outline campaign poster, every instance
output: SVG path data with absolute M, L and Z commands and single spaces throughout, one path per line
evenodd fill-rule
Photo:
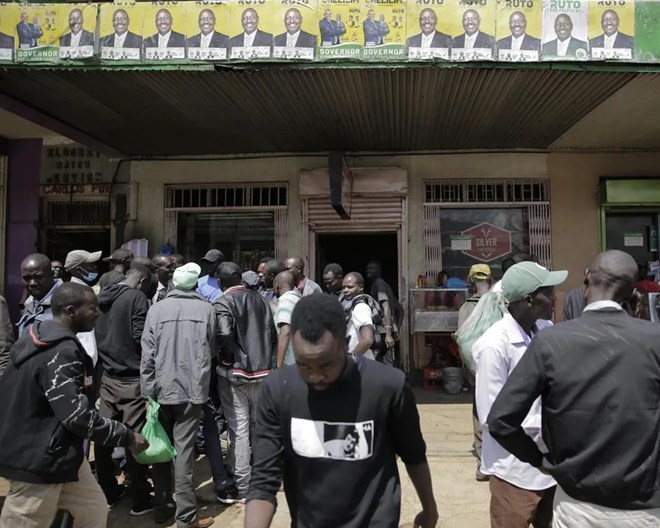
M 278 0 L 277 19 L 272 21 L 272 27 L 274 31 L 273 57 L 277 59 L 290 60 L 314 60 L 318 42 L 317 5 L 316 0 Z
M 363 20 L 364 14 L 360 0 L 319 0 L 317 11 L 317 16 L 319 20 L 319 41 L 318 56 L 319 60 L 339 59 L 361 60 L 364 35 L 363 30 Z
M 142 3 L 131 3 L 102 4 L 100 8 L 99 27 L 101 59 L 109 61 L 124 61 L 132 63 L 141 61 L 143 44 L 142 28 L 144 15 L 147 5 Z
M 450 22 L 455 13 L 451 6 L 442 0 L 427 0 L 429 1 L 408 3 L 406 15 L 407 19 L 407 40 L 408 60 L 450 60 L 450 55 L 452 26 Z
M 363 43 L 362 60 L 369 61 L 405 60 L 406 55 L 406 0 L 367 0 L 363 10 L 365 15 L 362 23 L 363 37 Z
M 237 0 L 231 4 L 230 25 L 230 59 L 237 60 L 255 60 L 272 58 L 274 31 L 279 31 L 283 23 L 279 19 L 279 0 Z
M 155 2 L 145 5 L 144 9 L 142 30 L 144 51 L 144 60 L 150 62 L 175 61 L 183 61 L 186 57 L 186 38 L 185 31 L 187 10 L 185 3 L 173 2 Z
M 629 61 L 633 59 L 635 46 L 634 38 L 635 32 L 635 3 L 631 0 L 617 0 L 613 1 L 592 2 L 589 8 L 589 47 L 592 60 L 625 60 Z
M 15 62 L 27 62 L 50 63 L 59 61 L 59 36 L 58 15 L 59 5 L 35 4 L 20 4 L 15 12 L 16 17 L 15 24 L 17 38 L 16 42 Z
M 96 36 L 96 28 L 99 8 L 98 4 L 60 4 L 59 9 L 59 53 L 60 59 L 68 59 L 72 60 L 89 59 L 94 57 Z
M 225 60 L 228 59 L 229 37 L 230 8 L 228 3 L 220 1 L 213 2 L 203 1 L 186 3 L 187 11 L 184 30 L 187 37 L 187 56 L 190 61 L 202 61 Z
M 660 38 L 658 38 L 658 27 L 660 27 L 660 2 L 635 2 L 635 28 L 634 39 L 635 47 L 634 58 L 636 62 L 654 63 L 660 61 Z
M 536 62 L 540 61 L 541 39 L 541 24 L 543 12 L 542 0 L 503 0 L 498 4 L 496 38 L 496 44 L 497 60 L 505 62 Z
M 450 28 L 452 39 L 451 59 L 458 62 L 473 61 L 489 61 L 494 59 L 496 16 L 497 7 L 496 0 L 451 0 L 453 13 Z
M 16 29 L 16 20 L 19 19 L 19 5 L 14 3 L 0 3 L 0 63 L 11 62 L 14 58 L 14 53 L 17 46 Z
M 588 50 L 588 10 L 589 2 L 585 0 L 544 0 L 542 26 L 542 48 L 541 55 L 543 60 L 551 61 L 562 60 L 566 61 L 587 60 L 589 55 Z

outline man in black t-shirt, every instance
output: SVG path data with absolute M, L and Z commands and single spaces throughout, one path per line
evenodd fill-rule
M 300 300 L 294 310 L 291 322 L 291 332 L 296 365 L 279 369 L 265 379 L 260 397 L 253 455 L 254 461 L 244 524 L 252 528 L 270 527 L 277 506 L 276 495 L 283 480 L 293 526 L 300 528 L 359 528 L 367 526 L 394 528 L 399 526 L 401 488 L 397 465 L 397 456 L 401 457 L 420 499 L 423 509 L 414 520 L 415 526 L 430 528 L 437 526 L 438 514 L 414 397 L 401 371 L 359 358 L 355 362 L 346 353 L 346 321 L 343 308 L 333 295 L 311 295 Z
M 402 308 L 395 296 L 391 287 L 381 277 L 381 272 L 382 268 L 380 262 L 376 261 L 370 261 L 367 266 L 367 277 L 371 284 L 370 295 L 379 302 L 383 311 L 385 334 L 380 337 L 380 350 L 376 357 L 377 360 L 387 365 L 398 367 L 400 363 L 398 342 L 399 340 L 399 325 L 403 319 Z

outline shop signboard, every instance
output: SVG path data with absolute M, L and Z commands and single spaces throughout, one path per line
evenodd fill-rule
M 464 254 L 472 257 L 479 261 L 487 263 L 511 253 L 511 232 L 489 223 L 482 223 L 462 232 L 462 236 L 471 236 L 471 249 L 463 252 Z

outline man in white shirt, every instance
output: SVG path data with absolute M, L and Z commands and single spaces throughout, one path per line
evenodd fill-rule
M 185 35 L 172 30 L 173 19 L 171 13 L 166 9 L 160 9 L 156 15 L 155 23 L 158 32 L 148 38 L 144 41 L 145 48 L 185 48 Z
M 510 35 L 497 41 L 497 50 L 526 51 L 538 51 L 540 47 L 540 40 L 527 34 L 527 21 L 525 15 L 519 11 L 511 13 L 509 20 Z
M 129 31 L 130 19 L 126 10 L 122 9 L 117 9 L 113 14 L 113 33 L 102 38 L 101 41 L 102 47 L 115 48 L 131 48 L 129 49 L 142 48 L 143 37 Z
M 278 47 L 297 48 L 315 48 L 317 37 L 301 29 L 303 18 L 299 9 L 295 8 L 291 8 L 285 13 L 284 22 L 286 32 L 274 37 L 274 46 Z
M 469 9 L 464 12 L 462 19 L 462 23 L 465 33 L 454 38 L 452 42 L 452 47 L 458 49 L 473 49 L 477 48 L 490 49 L 494 46 L 494 37 L 480 31 L 480 25 L 481 21 L 479 13 L 473 9 Z
M 601 19 L 601 26 L 603 30 L 602 34 L 590 40 L 589 45 L 592 50 L 594 49 L 628 49 L 632 50 L 634 47 L 634 38 L 619 31 L 620 20 L 618 14 L 613 9 L 608 9 L 603 12 Z
M 490 435 L 487 424 L 488 415 L 496 398 L 525 352 L 534 335 L 551 324 L 555 300 L 554 286 L 563 283 L 568 275 L 566 271 L 551 272 L 538 264 L 531 262 L 521 262 L 508 269 L 502 280 L 502 293 L 508 304 L 508 313 L 499 321 L 489 328 L 473 347 L 473 354 L 476 365 L 476 392 L 477 410 L 483 433 L 481 473 L 491 476 L 489 483 L 491 495 L 490 511 L 492 528 L 528 528 L 530 523 L 536 528 L 550 528 L 555 484 L 553 478 L 527 463 L 521 461 L 501 447 Z M 532 407 L 524 422 L 525 432 L 543 448 L 541 434 L 541 405 L 538 399 Z
M 231 48 L 237 47 L 241 48 L 258 47 L 271 47 L 273 44 L 273 35 L 265 32 L 258 29 L 259 21 L 259 16 L 257 12 L 254 8 L 246 8 L 241 15 L 241 21 L 244 32 L 233 37 L 230 41 Z
M 71 32 L 60 37 L 60 47 L 66 47 L 94 46 L 94 36 L 92 32 L 83 29 L 83 12 L 77 8 L 71 11 L 69 15 L 69 27 Z
M 554 24 L 554 28 L 557 38 L 544 44 L 542 50 L 544 56 L 568 57 L 582 59 L 587 58 L 588 43 L 572 36 L 573 26 L 571 18 L 566 14 L 561 14 L 556 17 Z
M 367 297 L 364 293 L 364 278 L 359 272 L 351 272 L 346 275 L 343 280 L 343 304 L 348 313 L 347 332 L 348 348 L 348 352 L 351 356 L 355 357 L 359 355 L 365 358 L 374 360 L 375 358 L 372 349 L 374 342 L 375 331 L 371 308 L 367 302 L 360 302 L 362 297 Z

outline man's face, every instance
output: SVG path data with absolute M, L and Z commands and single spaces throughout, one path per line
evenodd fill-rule
M 29 260 L 21 269 L 21 275 L 23 283 L 28 293 L 38 300 L 43 299 L 53 286 L 54 280 L 52 268 L 47 265 L 40 265 Z
M 285 15 L 284 22 L 286 27 L 289 34 L 293 34 L 301 29 L 302 19 L 301 13 L 296 9 L 290 9 Z
M 290 259 L 285 262 L 285 269 L 290 272 L 293 276 L 296 283 L 302 278 L 303 272 L 302 268 L 299 262 L 293 259 Z
M 348 276 L 343 279 L 343 294 L 345 299 L 350 300 L 361 294 L 364 290 L 363 286 L 358 284 L 357 280 L 352 276 Z
M 436 30 L 437 22 L 437 17 L 434 11 L 429 9 L 424 9 L 420 14 L 419 22 L 421 31 L 426 35 L 431 33 Z
M 603 12 L 601 23 L 602 28 L 604 32 L 608 37 L 614 34 L 618 31 L 619 23 L 619 19 L 617 13 L 611 10 Z
M 325 10 L 324 13 L 324 17 L 326 20 L 330 20 L 331 18 L 331 11 L 329 10 Z
M 522 13 L 513 13 L 510 18 L 509 25 L 511 32 L 514 37 L 518 38 L 523 35 L 526 31 L 527 23 L 526 19 Z
M 215 17 L 212 11 L 208 10 L 201 10 L 199 17 L 199 27 L 202 34 L 206 35 L 213 31 L 216 21 Z
M 51 268 L 53 273 L 53 277 L 56 279 L 64 277 L 65 271 L 63 263 L 60 261 L 52 261 L 51 264 Z
M 257 270 L 257 274 L 259 278 L 259 284 L 263 286 L 265 282 L 264 283 L 264 278 L 266 267 L 266 263 L 260 263 Z
M 375 18 L 375 14 L 373 10 L 369 10 L 367 15 L 370 20 L 373 20 Z
M 160 10 L 156 16 L 156 26 L 160 34 L 163 35 L 167 34 L 171 30 L 172 22 L 172 18 L 170 13 L 166 10 Z
M 126 32 L 128 28 L 129 22 L 129 18 L 126 12 L 122 10 L 119 10 L 114 13 L 113 18 L 113 27 L 116 33 L 116 34 L 120 35 Z
M 568 16 L 564 15 L 560 15 L 556 18 L 554 26 L 555 32 L 559 40 L 563 41 L 567 39 L 571 36 L 573 25 L 571 20 Z
M 167 285 L 172 278 L 174 270 L 174 264 L 172 259 L 168 257 L 162 257 L 155 260 L 154 263 L 157 267 L 156 273 L 161 284 Z
M 367 278 L 371 280 L 378 277 L 380 272 L 380 271 L 377 265 L 373 263 L 368 264 L 366 271 L 367 273 Z
M 21 15 L 21 22 L 24 23 L 28 23 L 28 14 L 26 12 L 22 12 Z
M 304 381 L 316 390 L 325 390 L 338 380 L 343 370 L 347 360 L 345 339 L 337 339 L 327 330 L 317 343 L 311 343 L 303 338 L 299 331 L 293 335 L 292 342 L 297 368 Z
M 341 14 L 337 14 L 336 19 L 339 22 L 341 22 L 342 19 L 342 15 Z
M 469 10 L 464 13 L 462 21 L 463 27 L 466 34 L 471 35 L 479 31 L 480 23 L 480 18 L 477 12 L 473 10 Z
M 242 25 L 245 32 L 249 34 L 257 30 L 259 18 L 256 11 L 253 9 L 246 9 L 242 15 Z
M 329 272 L 323 275 L 323 283 L 325 288 L 329 293 L 337 295 L 341 292 L 343 283 L 343 276 L 335 276 L 333 272 Z
M 84 300 L 75 310 L 73 316 L 73 320 L 75 328 L 79 332 L 88 332 L 93 330 L 98 316 L 98 311 L 97 309 L 98 303 L 96 295 L 92 292 L 86 292 L 84 295 Z
M 83 19 L 82 12 L 78 9 L 71 11 L 69 18 L 69 26 L 72 32 L 75 34 L 79 33 L 82 29 Z
M 532 297 L 532 304 L 531 308 L 534 313 L 535 319 L 541 319 L 548 320 L 552 319 L 553 315 L 556 298 L 554 287 L 546 287 L 538 290 Z
M 348 453 L 349 453 L 353 452 L 358 442 L 358 439 L 353 435 L 352 434 L 348 434 L 345 439 L 344 447 L 344 451 Z

